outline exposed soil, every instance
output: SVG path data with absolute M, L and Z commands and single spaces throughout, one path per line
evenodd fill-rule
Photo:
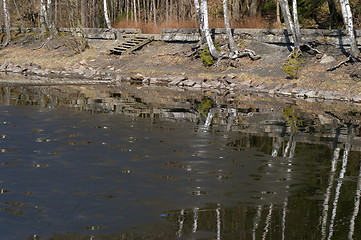
M 230 74 L 236 77 L 239 82 L 250 81 L 254 84 L 264 84 L 268 86 L 274 86 L 280 84 L 291 84 L 295 87 L 316 90 L 323 90 L 341 93 L 348 95 L 358 95 L 361 91 L 361 63 L 347 64 L 333 71 L 325 71 L 331 67 L 346 59 L 342 50 L 335 47 L 326 45 L 316 47 L 322 54 L 312 55 L 303 53 L 304 62 L 301 69 L 299 79 L 290 79 L 282 69 L 291 51 L 286 46 L 282 46 L 246 41 L 240 43 L 243 47 L 251 49 L 261 56 L 260 60 L 253 61 L 246 57 L 235 60 L 221 60 L 216 67 L 204 67 L 200 58 L 185 56 L 190 53 L 193 44 L 169 43 L 154 41 L 133 54 L 121 56 L 109 54 L 109 49 L 118 42 L 114 41 L 89 41 L 89 47 L 79 53 L 77 48 L 68 43 L 71 40 L 57 39 L 36 50 L 41 43 L 34 41 L 25 41 L 21 37 L 19 41 L 0 51 L 0 64 L 7 62 L 12 62 L 16 64 L 32 63 L 40 65 L 44 69 L 76 69 L 83 65 L 98 70 L 121 73 L 123 75 L 131 75 L 139 73 L 149 77 L 169 77 L 182 75 L 191 78 L 203 78 L 211 79 Z M 321 59 L 325 53 L 335 59 L 327 63 L 321 63 Z

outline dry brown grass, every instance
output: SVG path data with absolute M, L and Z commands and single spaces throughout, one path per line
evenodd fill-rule
M 34 63 L 39 65 L 43 68 L 57 69 L 65 67 L 70 67 L 75 65 L 73 64 L 79 63 L 82 59 L 86 59 L 95 58 L 97 53 L 95 49 L 91 48 L 86 50 L 80 54 L 73 55 L 69 56 L 70 55 L 64 55 L 63 53 L 54 51 L 50 51 L 46 49 L 40 49 L 34 50 L 27 48 L 15 46 L 11 46 L 1 51 L 1 58 L 0 63 L 8 62 L 12 62 L 15 64 L 22 64 L 26 62 Z

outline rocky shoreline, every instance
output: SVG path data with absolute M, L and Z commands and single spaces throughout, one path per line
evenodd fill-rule
M 210 79 L 206 78 L 181 76 L 173 76 L 155 77 L 145 76 L 139 73 L 130 75 L 124 75 L 120 69 L 117 70 L 111 67 L 103 69 L 95 69 L 87 65 L 85 61 L 78 64 L 77 68 L 65 68 L 61 70 L 47 69 L 42 69 L 39 65 L 31 63 L 17 64 L 7 62 L 0 65 L 0 72 L 3 76 L 0 83 L 5 84 L 45 85 L 76 85 L 99 84 L 117 85 L 122 83 L 135 84 L 142 86 L 155 86 L 172 87 L 199 91 L 206 90 L 216 90 L 221 92 L 234 91 L 243 91 L 264 93 L 307 99 L 336 100 L 357 103 L 361 103 L 361 93 L 357 95 L 345 94 L 341 92 L 329 91 L 307 88 L 297 85 L 297 83 L 289 83 L 271 84 L 263 82 L 255 82 L 251 80 L 242 81 L 236 75 L 228 74 L 220 75 Z

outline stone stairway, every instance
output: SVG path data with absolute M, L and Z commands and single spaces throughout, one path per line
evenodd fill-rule
M 127 37 L 124 42 L 121 43 L 115 47 L 111 49 L 110 48 L 110 53 L 113 54 L 120 55 L 124 55 L 132 53 L 132 52 L 137 50 L 149 43 L 153 41 L 155 39 L 152 37 L 135 36 L 133 37 Z

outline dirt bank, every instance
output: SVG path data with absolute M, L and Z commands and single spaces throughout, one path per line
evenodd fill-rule
M 236 89 L 251 91 L 256 91 L 308 97 L 317 97 L 329 99 L 338 99 L 357 102 L 361 100 L 361 63 L 345 65 L 333 71 L 325 71 L 346 58 L 342 50 L 332 45 L 325 45 L 316 47 L 322 53 L 315 55 L 304 54 L 304 62 L 301 67 L 299 79 L 290 79 L 282 69 L 290 52 L 287 46 L 274 45 L 248 41 L 238 42 L 242 47 L 253 49 L 261 56 L 260 60 L 253 61 L 247 58 L 242 58 L 232 61 L 222 61 L 215 67 L 204 67 L 201 59 L 187 56 L 193 44 L 169 43 L 158 41 L 152 42 L 133 54 L 124 56 L 110 55 L 108 51 L 117 42 L 113 41 L 89 41 L 89 48 L 78 54 L 73 49 L 62 46 L 55 49 L 50 49 L 45 47 L 36 49 L 36 44 L 14 44 L 0 51 L 0 65 L 1 79 L 19 79 L 25 76 L 30 79 L 43 78 L 109 79 L 114 83 L 121 81 L 135 81 L 145 84 L 160 84 L 203 89 L 208 88 L 231 90 Z

